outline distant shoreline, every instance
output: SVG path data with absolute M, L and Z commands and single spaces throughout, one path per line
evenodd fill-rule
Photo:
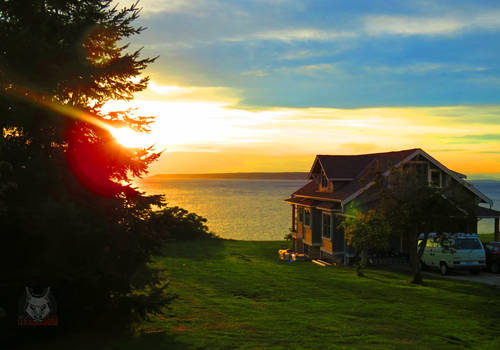
M 179 174 L 159 174 L 146 177 L 143 180 L 174 179 L 264 179 L 297 180 L 307 180 L 309 172 L 237 172 L 235 173 L 211 173 L 189 174 L 185 173 Z M 490 182 L 500 182 L 500 178 L 489 178 L 482 177 L 478 178 L 469 178 L 467 181 L 479 183 Z
M 237 173 L 217 173 L 195 174 L 161 174 L 150 176 L 145 178 L 145 180 L 172 179 L 272 179 L 295 180 L 306 180 L 309 173 L 305 172 L 239 172 Z

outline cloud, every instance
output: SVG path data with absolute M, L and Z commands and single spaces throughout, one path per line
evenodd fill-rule
M 474 72 L 479 72 L 488 70 L 486 67 L 478 66 L 473 66 L 461 64 L 450 64 L 440 63 L 422 62 L 413 64 L 400 66 L 389 66 L 385 65 L 377 66 L 365 66 L 364 70 L 374 73 L 406 74 L 423 74 L 431 72 L 444 72 L 451 73 Z
M 326 49 L 312 49 L 292 50 L 281 53 L 275 57 L 282 61 L 305 60 L 311 58 L 326 56 L 333 56 L 346 51 L 354 47 L 355 43 L 352 41 L 337 41 L 335 44 L 330 46 Z
M 230 42 L 239 42 L 251 40 L 274 41 L 279 41 L 288 43 L 305 41 L 329 42 L 368 36 L 384 36 L 388 35 L 411 36 L 432 36 L 455 35 L 465 31 L 480 30 L 500 30 L 500 11 L 484 13 L 455 15 L 431 16 L 376 15 L 371 15 L 352 19 L 353 24 L 342 29 L 322 29 L 313 27 L 295 28 L 279 28 L 226 37 L 222 40 Z M 307 51 L 302 50 L 290 55 L 291 59 L 306 57 L 310 57 Z
M 290 43 L 296 41 L 332 41 L 341 39 L 352 38 L 356 36 L 355 33 L 346 31 L 324 30 L 313 28 L 285 28 L 283 29 L 279 29 L 263 31 L 252 34 L 237 36 L 227 37 L 223 40 L 230 42 L 238 42 L 250 40 L 279 41 Z
M 169 84 L 163 84 L 155 80 L 151 80 L 146 90 L 135 95 L 135 100 L 146 101 L 160 101 L 195 102 L 200 102 L 221 105 L 236 105 L 240 100 L 240 93 L 237 89 L 233 89 L 225 87 L 215 86 L 184 86 Z M 123 106 L 128 102 L 115 101 L 111 104 Z
M 462 125 L 490 125 L 491 128 L 498 128 L 500 117 L 500 105 L 477 105 L 475 106 L 453 106 L 431 107 L 421 107 L 423 113 L 439 116 L 445 123 L 452 123 Z
M 296 60 L 309 58 L 321 56 L 323 54 L 321 53 L 309 50 L 300 50 L 298 51 L 291 51 L 281 55 L 279 58 L 282 60 Z
M 339 71 L 335 65 L 324 63 L 326 64 L 321 64 L 305 65 L 297 67 L 294 70 L 296 73 L 308 75 L 314 75 L 320 73 L 335 73 L 339 72 Z
M 476 143 L 474 144 L 481 143 L 491 143 L 491 142 L 500 144 L 500 133 L 495 133 L 491 134 L 489 133 L 487 134 L 481 134 L 471 135 L 457 136 L 452 138 L 452 143 Z M 488 151 L 487 153 L 492 153 Z
M 241 73 L 244 76 L 250 76 L 257 77 L 259 78 L 264 77 L 268 75 L 268 72 L 258 69 L 260 70 L 254 70 L 248 71 Z
M 200 2 L 204 2 L 206 1 L 194 0 L 187 1 L 185 0 L 140 0 L 138 7 L 142 9 L 141 13 L 145 14 L 154 13 L 159 13 L 163 12 L 168 13 L 180 13 L 189 11 L 196 7 Z M 129 7 L 137 2 L 137 0 L 115 0 L 114 3 L 118 4 L 118 8 Z
M 473 21 L 470 22 L 470 26 L 475 26 L 481 28 L 494 30 L 499 28 L 500 26 L 500 11 L 488 11 L 490 12 L 485 12 L 481 13 L 475 17 Z
M 141 10 L 141 15 L 146 16 L 160 14 L 186 14 L 199 17 L 205 17 L 224 8 L 224 6 L 217 0 L 140 0 L 138 6 Z M 137 2 L 137 0 L 114 0 L 112 5 L 117 4 L 117 8 L 129 7 Z
M 497 147 L 491 147 L 500 143 L 500 125 L 487 123 L 472 117 L 485 115 L 498 121 L 500 117 L 500 106 L 401 107 L 385 107 L 350 109 L 328 108 L 263 108 L 256 110 L 236 105 L 234 100 L 224 95 L 231 94 L 230 90 L 214 87 L 189 87 L 162 85 L 156 82 L 149 90 L 129 103 L 116 104 L 107 106 L 108 110 L 122 110 L 127 107 L 137 107 L 137 115 L 150 115 L 157 116 L 150 135 L 152 143 L 171 152 L 195 152 L 200 160 L 204 153 L 233 155 L 238 159 L 246 154 L 275 155 L 280 159 L 290 159 L 290 166 L 294 166 L 291 160 L 296 157 L 312 157 L 317 153 L 350 154 L 396 150 L 419 147 L 429 151 L 451 168 L 464 173 L 500 172 L 500 154 L 492 153 Z M 256 157 L 246 169 L 259 169 L 262 165 Z M 304 70 L 330 69 L 330 66 L 311 65 Z M 204 171 L 214 171 L 207 167 Z M 275 171 L 284 170 L 276 167 Z
M 472 13 L 427 17 L 421 16 L 383 15 L 373 15 L 365 17 L 363 21 L 363 28 L 366 34 L 375 36 L 388 35 L 413 36 L 413 35 L 428 36 L 454 35 L 465 31 L 480 30 L 500 30 L 500 11 L 489 11 L 491 12 Z
M 463 23 L 456 19 L 446 18 L 429 18 L 421 17 L 399 16 L 382 15 L 380 16 L 371 16 L 366 18 L 364 22 L 364 29 L 367 34 L 376 36 L 392 34 L 395 35 L 438 35 L 455 33 L 464 27 Z

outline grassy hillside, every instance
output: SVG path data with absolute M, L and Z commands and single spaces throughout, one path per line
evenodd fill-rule
M 500 349 L 500 291 L 491 286 L 436 279 L 427 281 L 427 286 L 416 286 L 408 283 L 409 276 L 399 272 L 368 269 L 365 279 L 357 277 L 353 269 L 341 267 L 320 267 L 309 262 L 287 263 L 278 260 L 277 249 L 288 244 L 283 242 L 211 241 L 172 244 L 165 252 L 166 256 L 155 263 L 165 269 L 164 276 L 171 281 L 169 290 L 179 296 L 163 314 L 143 324 L 141 334 L 133 338 L 107 337 L 83 337 L 78 341 L 81 348 L 124 349 L 394 349 L 456 349 L 467 348 Z M 69 339 L 65 344 L 74 343 L 76 339 Z
M 165 277 L 171 280 L 171 290 L 179 296 L 165 316 L 145 325 L 145 331 L 155 334 L 137 341 L 149 340 L 155 349 L 161 348 L 162 340 L 169 341 L 173 339 L 178 348 L 242 348 L 247 349 L 266 348 L 364 348 L 368 349 L 407 348 L 447 348 L 478 347 L 496 349 L 500 348 L 499 308 L 500 292 L 493 287 L 439 280 L 429 280 L 426 286 L 415 286 L 407 282 L 409 277 L 399 273 L 383 271 L 369 271 L 366 278 L 358 278 L 351 268 L 323 268 L 310 263 L 288 263 L 277 260 L 277 249 L 285 244 L 278 242 L 253 242 L 223 241 L 222 242 L 177 244 L 170 247 L 158 264 L 166 269 Z

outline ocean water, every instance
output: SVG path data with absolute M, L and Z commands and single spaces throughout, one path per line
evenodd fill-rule
M 165 194 L 169 206 L 179 206 L 207 218 L 210 230 L 224 238 L 243 240 L 280 240 L 288 233 L 291 222 L 291 205 L 281 202 L 307 182 L 302 180 L 219 179 L 173 179 L 147 178 L 138 183 L 140 189 L 151 194 Z M 500 210 L 500 181 L 480 180 L 482 181 L 471 181 L 479 190 L 494 200 L 494 209 Z M 480 220 L 479 225 L 479 233 L 493 232 L 493 220 Z
M 198 214 L 208 219 L 208 226 L 211 231 L 224 238 L 243 240 L 282 240 L 291 225 L 291 205 L 281 202 L 307 182 L 303 180 L 271 180 L 249 179 L 144 179 L 138 186 L 149 194 L 165 194 L 168 206 L 178 206 Z

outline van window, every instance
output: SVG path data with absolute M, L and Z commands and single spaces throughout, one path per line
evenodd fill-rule
M 458 250 L 464 250 L 471 249 L 469 250 L 477 249 L 481 249 L 481 245 L 478 239 L 472 239 L 474 238 L 470 239 L 456 239 L 455 241 L 454 248 Z

